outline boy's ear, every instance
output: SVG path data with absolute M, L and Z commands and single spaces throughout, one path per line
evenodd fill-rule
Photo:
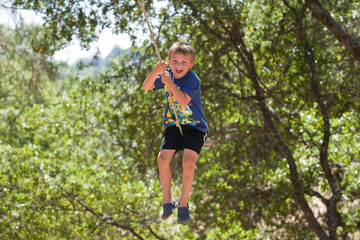
M 193 62 L 192 63 L 190 67 L 191 69 L 195 64 L 196 62 L 195 61 Z

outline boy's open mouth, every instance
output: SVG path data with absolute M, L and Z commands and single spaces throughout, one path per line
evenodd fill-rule
M 183 70 L 176 70 L 177 75 L 178 74 L 182 73 Z

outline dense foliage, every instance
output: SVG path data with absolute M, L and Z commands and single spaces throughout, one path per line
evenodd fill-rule
M 173 218 L 163 223 L 159 217 L 161 209 L 161 192 L 156 163 L 156 157 L 162 133 L 161 117 L 163 113 L 162 93 L 142 91 L 141 83 L 157 61 L 151 41 L 147 41 L 116 58 L 104 73 L 87 76 L 80 75 L 70 66 L 52 62 L 50 57 L 53 52 L 76 35 L 86 43 L 93 39 L 98 29 L 105 26 L 113 26 L 116 31 L 129 32 L 135 38 L 134 29 L 147 30 L 137 1 L 15 1 L 13 6 L 29 8 L 41 12 L 46 22 L 44 26 L 22 26 L 15 30 L 0 27 L 0 108 L 2 120 L 0 126 L 0 239 L 7 239 L 298 239 L 354 239 L 359 237 L 360 201 L 360 143 L 360 71 L 356 56 L 345 47 L 324 24 L 313 16 L 309 7 L 300 1 L 170 1 L 158 7 L 156 2 L 146 1 L 145 5 L 154 28 L 159 31 L 157 38 L 161 53 L 165 59 L 167 49 L 173 42 L 181 40 L 190 42 L 197 50 L 197 63 L 194 68 L 202 82 L 203 105 L 210 127 L 210 137 L 216 141 L 215 146 L 205 147 L 197 162 L 196 176 L 190 198 L 191 222 L 180 227 Z M 360 4 L 355 1 L 340 1 L 329 3 L 324 1 L 323 9 L 329 11 L 346 33 L 358 42 Z M 174 181 L 174 196 L 179 196 L 182 168 L 178 166 Z

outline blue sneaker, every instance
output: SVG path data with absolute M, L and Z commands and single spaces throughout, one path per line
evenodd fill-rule
M 177 207 L 177 203 L 176 200 L 173 200 L 169 203 L 167 203 L 163 205 L 163 213 L 161 217 L 164 221 L 165 220 L 170 217 L 173 213 L 173 210 Z
M 179 207 L 178 205 L 178 209 L 177 222 L 180 224 L 184 224 L 189 221 L 190 217 L 189 212 L 189 206 L 187 203 L 187 206 L 183 207 Z

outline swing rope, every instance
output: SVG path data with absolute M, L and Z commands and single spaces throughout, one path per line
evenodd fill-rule
M 152 41 L 156 51 L 159 61 L 161 61 L 161 57 L 155 40 L 155 36 L 153 32 L 152 31 L 147 15 L 143 4 L 145 2 L 142 0 L 138 0 L 138 2 L 140 5 L 146 21 L 148 29 L 150 33 L 149 37 L 151 41 Z M 173 96 L 169 88 L 167 86 L 165 89 L 166 92 L 166 88 L 168 90 L 168 94 L 170 101 L 170 106 L 175 116 L 176 120 L 175 124 L 179 129 L 182 136 L 183 134 L 181 126 L 180 121 L 180 120 L 177 113 L 177 108 L 173 100 Z

